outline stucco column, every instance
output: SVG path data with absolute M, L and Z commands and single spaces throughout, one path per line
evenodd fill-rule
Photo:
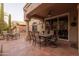
M 29 38 L 29 20 L 26 20 L 26 40 L 30 39 Z
M 27 28 L 26 26 L 27 30 L 26 28 L 27 34 L 27 39 L 29 39 L 29 20 L 25 21 L 27 22 Z
M 78 7 L 78 54 L 79 52 L 79 3 L 77 7 Z

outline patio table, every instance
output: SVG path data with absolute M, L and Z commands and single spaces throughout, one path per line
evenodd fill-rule
M 49 42 L 49 37 L 52 37 L 53 34 L 51 33 L 49 34 L 39 34 L 39 37 L 42 38 L 43 36 L 44 39 L 45 45 L 46 47 L 48 40 Z
M 7 40 L 12 39 L 14 38 L 15 34 L 16 33 L 5 33 L 4 38 L 6 37 Z

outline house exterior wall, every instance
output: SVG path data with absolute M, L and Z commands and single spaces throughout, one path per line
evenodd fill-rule
M 78 21 L 78 15 L 76 14 L 78 14 L 77 10 L 78 12 L 77 7 L 78 6 L 71 8 L 67 9 L 63 9 L 61 12 L 60 10 L 55 12 L 55 13 L 52 14 L 52 18 L 54 16 L 60 15 L 65 13 L 69 13 L 68 28 L 69 37 L 68 35 L 69 39 L 68 37 L 69 41 L 67 41 L 73 44 L 74 42 L 77 46 L 78 44 L 78 38 L 79 40 L 78 35 L 78 30 L 79 32 L 78 27 L 78 23 L 77 23 Z M 40 19 L 38 18 L 31 18 L 31 21 L 29 23 L 29 28 L 31 31 L 32 27 L 32 23 L 35 22 L 39 23 L 40 21 Z M 74 20 L 75 18 L 75 22 L 76 20 L 77 25 L 75 26 L 71 26 L 71 24 Z M 41 27 L 42 26 L 38 25 L 38 31 L 42 31 L 46 29 L 44 28 L 45 29 L 41 29 Z M 45 25 L 43 26 L 45 27 Z M 33 7 L 32 6 L 32 8 L 33 8 Z M 52 8 L 53 8 L 53 7 L 52 6 Z M 30 9 L 30 8 L 29 7 L 29 9 Z M 41 18 L 41 20 L 42 20 L 42 19 Z
M 24 25 L 18 25 L 19 32 L 25 32 L 26 30 L 26 26 Z
M 69 14 L 68 27 L 68 35 L 69 39 L 68 37 L 69 40 L 68 41 L 72 43 L 70 44 L 74 44 L 78 45 L 78 26 L 77 28 L 78 25 L 77 21 L 78 23 L 78 20 L 77 15 L 78 17 L 77 13 L 78 15 L 77 8 L 78 7 L 74 7 L 74 8 L 66 10 L 58 11 L 51 16 L 54 17 L 58 15 L 61 15 L 67 13 Z M 75 21 L 76 21 L 77 25 L 76 26 L 71 26 L 71 24 L 74 20 L 74 18 L 76 18 Z
M 78 18 L 75 16 L 78 16 L 77 13 L 78 15 L 77 8 L 76 6 L 76 10 L 70 12 L 70 20 L 69 21 L 70 25 L 69 28 L 70 26 L 69 35 L 70 43 L 71 41 L 73 45 L 75 43 L 78 47 L 78 25 L 77 21 L 78 23 Z M 73 21 L 74 20 L 75 20 L 77 24 L 76 26 L 71 26 L 71 24 Z M 76 19 L 73 18 L 76 17 Z
M 75 44 L 78 45 L 78 27 L 77 26 L 79 25 L 73 26 L 71 26 L 72 21 L 73 22 L 75 16 L 76 18 L 75 20 L 77 24 L 79 23 L 77 23 L 78 21 L 77 16 L 78 12 L 77 14 L 77 8 L 75 8 L 73 9 L 66 10 L 60 11 L 59 11 L 53 14 L 52 17 L 55 16 L 60 15 L 66 13 L 70 14 L 69 15 L 68 26 L 68 38 L 69 36 L 68 40 L 71 44 Z
M 29 22 L 29 30 L 32 31 L 32 25 L 35 21 L 37 24 L 37 31 L 41 32 L 45 30 L 45 25 L 44 27 L 45 24 L 40 20 L 44 20 L 43 19 L 32 17 L 30 21 Z

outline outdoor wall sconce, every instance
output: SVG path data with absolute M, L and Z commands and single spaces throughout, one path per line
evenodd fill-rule
M 71 22 L 71 26 L 76 26 L 77 25 L 76 18 L 74 18 L 72 24 Z
M 41 22 L 38 23 L 42 25 L 41 28 L 43 28 L 43 23 Z
M 77 23 L 73 22 L 72 21 L 71 26 L 76 26 L 76 24 Z

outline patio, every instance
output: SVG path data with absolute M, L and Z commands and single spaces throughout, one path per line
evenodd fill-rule
M 17 40 L 11 40 L 7 41 L 3 40 L 0 40 L 0 47 L 2 43 L 3 45 L 3 55 L 6 56 L 77 56 L 78 55 L 78 51 L 76 49 L 69 47 L 61 46 L 61 45 L 55 48 L 48 46 L 50 47 L 41 47 L 41 50 L 38 45 L 36 46 L 35 46 L 29 42 L 30 41 L 25 40 L 25 33 L 23 33 L 22 35 L 21 33 L 21 38 Z M 1 46 L 0 48 L 1 50 Z
M 3 56 L 77 56 L 79 55 L 78 52 L 78 32 L 77 27 L 78 29 L 77 25 L 78 27 L 77 21 L 78 23 L 77 17 L 78 19 L 77 15 L 78 13 L 77 6 L 79 4 L 45 4 L 41 3 L 41 4 L 36 3 L 38 4 L 33 4 L 27 3 L 24 7 L 24 20 L 26 21 L 25 25 L 22 25 L 22 27 L 19 27 L 18 25 L 11 29 L 11 26 L 10 24 L 9 32 L 7 31 L 6 35 L 5 32 L 1 32 L 0 39 L 0 55 Z M 10 17 L 9 16 L 9 21 L 11 21 L 11 15 L 9 15 Z M 18 27 L 21 31 L 19 33 Z M 32 6 L 33 8 L 33 9 L 31 8 Z M 45 7 L 46 6 L 48 7 Z M 10 31 L 11 30 L 11 33 Z

